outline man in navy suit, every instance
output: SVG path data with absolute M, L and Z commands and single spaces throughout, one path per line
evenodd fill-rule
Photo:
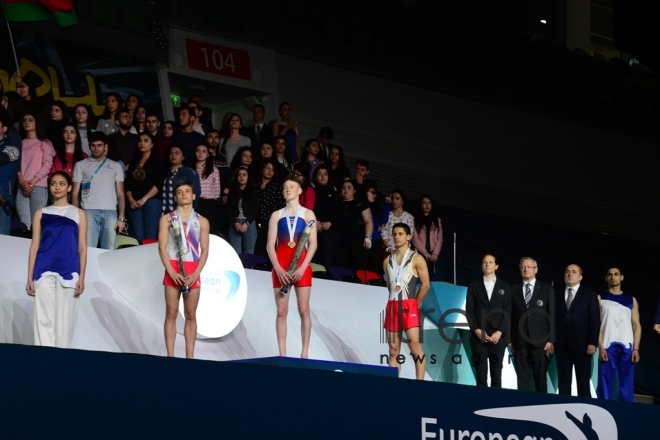
M 530 391 L 530 371 L 534 379 L 534 391 L 547 393 L 547 371 L 550 357 L 554 351 L 555 332 L 554 327 L 555 300 L 553 288 L 548 284 L 536 279 L 538 268 L 536 260 L 530 257 L 523 257 L 520 261 L 520 269 L 523 282 L 512 287 L 512 317 L 511 326 L 512 333 L 511 348 L 514 353 L 514 357 L 517 375 L 518 390 L 525 391 Z
M 574 263 L 566 267 L 564 279 L 566 288 L 555 290 L 556 319 L 555 323 L 557 335 L 555 349 L 557 366 L 559 395 L 571 395 L 572 371 L 575 367 L 577 391 L 578 396 L 591 397 L 590 384 L 593 357 L 598 343 L 600 327 L 600 313 L 597 293 L 579 284 L 582 279 L 582 268 Z
M 501 378 L 504 353 L 510 337 L 511 295 L 509 284 L 495 276 L 498 267 L 494 255 L 486 254 L 482 260 L 483 278 L 471 282 L 468 288 L 466 300 L 466 313 L 471 332 L 470 343 L 472 350 L 471 362 L 477 373 L 477 386 L 487 386 L 488 371 L 487 364 L 490 363 L 491 388 L 502 388 Z

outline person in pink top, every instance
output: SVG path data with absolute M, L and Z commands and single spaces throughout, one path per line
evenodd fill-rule
M 434 281 L 436 272 L 436 264 L 441 250 L 443 239 L 443 234 L 441 220 L 438 216 L 435 209 L 435 205 L 432 198 L 427 195 L 422 195 L 419 200 L 419 208 L 414 220 L 414 233 L 412 241 L 415 248 L 426 260 L 430 277 Z
M 75 164 L 79 161 L 88 157 L 83 151 L 82 146 L 81 137 L 77 127 L 71 124 L 67 124 L 62 128 L 61 139 L 54 140 L 55 155 L 50 172 L 52 174 L 57 171 L 63 171 L 72 177 Z
M 31 113 L 25 113 L 22 119 L 21 129 L 22 143 L 21 166 L 18 175 L 18 182 L 20 187 L 17 193 L 16 208 L 20 221 L 30 229 L 32 220 L 36 211 L 46 206 L 48 198 L 47 181 L 53 162 L 55 151 L 51 142 L 45 138 L 44 132 L 35 115 Z

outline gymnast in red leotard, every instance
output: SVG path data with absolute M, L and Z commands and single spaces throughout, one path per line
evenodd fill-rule
M 290 176 L 285 179 L 283 186 L 283 194 L 286 201 L 286 207 L 272 213 L 269 222 L 267 249 L 273 268 L 272 272 L 274 293 L 277 308 L 276 329 L 280 356 L 286 356 L 286 342 L 289 295 L 281 293 L 280 288 L 284 286 L 294 286 L 301 320 L 302 340 L 301 358 L 307 358 L 311 332 L 311 319 L 309 305 L 312 281 L 312 271 L 310 265 L 311 260 L 317 248 L 316 228 L 312 227 L 307 246 L 302 252 L 295 272 L 290 276 L 288 270 L 303 232 L 307 223 L 316 219 L 312 211 L 299 205 L 298 196 L 302 191 L 300 185 L 294 176 Z

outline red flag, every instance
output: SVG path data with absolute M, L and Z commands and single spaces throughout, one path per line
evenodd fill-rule
M 7 20 L 15 22 L 44 21 L 54 21 L 61 27 L 71 26 L 78 23 L 73 6 L 72 0 L 1 0 L 4 4 Z

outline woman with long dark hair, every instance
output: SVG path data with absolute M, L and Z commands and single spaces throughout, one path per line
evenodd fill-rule
M 195 153 L 196 157 L 196 171 L 200 179 L 201 193 L 201 197 L 199 201 L 197 211 L 209 220 L 210 227 L 212 232 L 216 232 L 218 225 L 218 214 L 221 208 L 220 203 L 221 184 L 219 170 L 213 165 L 213 158 L 210 154 L 207 144 L 201 144 L 196 147 Z
M 255 247 L 255 254 L 261 255 L 267 257 L 267 242 L 269 221 L 272 213 L 284 207 L 286 203 L 282 191 L 282 185 L 277 173 L 277 165 L 271 158 L 262 160 L 257 187 L 259 194 L 259 215 L 257 219 L 257 239 Z
M 38 97 L 36 92 L 37 88 L 37 84 L 32 77 L 28 78 L 23 78 L 17 75 L 16 82 L 16 91 L 22 99 L 22 104 L 21 106 L 23 111 L 21 117 L 28 113 L 29 113 L 36 117 L 42 124 L 48 119 L 50 108 L 47 108 Z
M 170 138 L 173 136 L 176 131 L 176 124 L 174 121 L 168 120 L 163 123 L 163 126 L 162 131 L 164 136 Z
M 129 113 L 132 123 L 135 119 L 135 113 L 137 109 L 140 105 L 140 101 L 136 94 L 130 94 L 127 98 L 125 102 L 124 107 Z
M 86 158 L 88 156 L 83 151 L 80 137 L 77 127 L 71 124 L 64 126 L 59 139 L 55 140 L 54 145 L 56 155 L 55 155 L 50 172 L 51 174 L 58 171 L 64 171 L 72 178 L 74 166 L 77 162 Z
M 162 205 L 161 194 L 162 186 L 165 175 L 165 165 L 154 150 L 155 144 L 155 138 L 151 133 L 146 132 L 139 134 L 138 143 L 139 154 L 135 154 L 128 167 L 124 184 L 127 204 L 126 216 L 129 222 L 129 233 L 142 245 L 144 238 L 156 240 L 158 236 L 158 223 L 162 213 Z
M 406 223 L 410 228 L 414 240 L 414 217 L 408 212 L 403 209 L 407 199 L 406 193 L 400 189 L 395 189 L 390 194 L 389 201 L 391 204 L 391 210 L 386 224 L 382 225 L 381 230 L 381 234 L 383 241 L 383 245 L 389 254 L 393 254 L 395 250 L 394 244 L 392 240 L 392 228 L 395 223 Z
M 343 182 L 348 179 L 351 179 L 351 174 L 345 162 L 345 156 L 342 147 L 335 145 L 331 145 L 329 151 L 329 157 L 327 162 L 330 181 L 333 186 L 338 190 L 340 189 Z
M 326 164 L 320 164 L 316 169 L 314 181 L 315 201 L 314 210 L 317 220 L 317 236 L 318 248 L 315 254 L 315 261 L 327 268 L 333 264 L 337 248 L 339 236 L 337 224 L 337 216 L 341 206 L 341 201 L 338 193 L 329 181 L 329 176 Z
M 139 104 L 135 111 L 132 120 L 132 126 L 130 130 L 132 133 L 139 134 L 146 130 L 146 121 L 147 111 L 145 107 Z
M 341 188 L 341 196 L 342 202 L 337 218 L 337 223 L 339 234 L 338 246 L 335 258 L 335 265 L 349 268 L 355 270 L 368 268 L 368 251 L 372 246 L 373 223 L 369 206 L 355 198 L 356 184 L 349 180 L 343 182 Z
M 97 124 L 96 130 L 101 131 L 107 135 L 118 132 L 118 128 L 115 121 L 116 112 L 121 109 L 123 104 L 121 96 L 115 92 L 109 92 L 106 97 L 105 108 L 103 113 Z
M 93 131 L 93 113 L 91 109 L 87 104 L 79 103 L 74 108 L 74 121 L 77 126 L 81 142 L 82 150 L 88 155 L 92 154 L 89 148 L 88 136 Z
M 240 166 L 246 167 L 251 175 L 254 175 L 253 168 L 253 160 L 252 151 L 250 147 L 245 146 L 239 148 L 234 155 L 233 159 L 231 160 L 229 170 L 233 175 Z
M 275 160 L 285 168 L 287 172 L 286 175 L 290 174 L 293 170 L 294 162 L 290 155 L 288 146 L 286 138 L 283 136 L 278 136 L 273 139 L 274 149 L 274 156 Z M 286 176 L 283 176 L 282 179 L 286 178 Z
M 29 252 L 27 293 L 35 298 L 34 331 L 35 345 L 69 348 L 72 342 L 77 310 L 77 299 L 84 291 L 84 282 L 87 258 L 87 223 L 84 211 L 68 203 L 68 197 L 73 188 L 70 176 L 62 171 L 57 171 L 50 177 L 48 184 L 53 204 L 35 211 L 32 233 L 32 240 Z
M 301 160 L 310 163 L 310 171 L 309 180 L 313 181 L 314 179 L 316 168 L 323 163 L 318 157 L 320 149 L 319 143 L 316 138 L 309 138 L 305 143 L 301 156 Z
M 233 114 L 229 120 L 229 134 L 224 137 L 220 140 L 220 151 L 226 158 L 229 163 L 231 164 L 237 152 L 241 147 L 251 147 L 251 142 L 250 138 L 241 134 L 242 124 L 242 119 L 240 115 L 236 114 Z
M 55 153 L 52 143 L 47 139 L 37 118 L 33 113 L 27 113 L 22 117 L 21 136 L 23 140 L 22 145 L 20 170 L 18 174 L 18 182 L 20 187 L 17 193 L 16 208 L 20 221 L 30 229 L 32 219 L 36 211 L 47 205 L 48 195 L 47 185 L 49 172 L 52 166 Z
M 176 145 L 172 145 L 169 150 L 169 160 L 165 173 L 165 177 L 163 181 L 162 198 L 162 213 L 166 214 L 176 209 L 175 190 L 176 185 L 180 182 L 185 181 L 192 183 L 194 189 L 195 199 L 192 207 L 197 208 L 199 199 L 201 198 L 201 191 L 199 178 L 195 170 L 185 166 L 184 163 L 186 159 L 182 147 Z
M 281 163 L 277 161 L 275 152 L 272 141 L 263 141 L 260 147 L 260 154 L 259 163 L 262 164 L 267 161 L 271 161 L 275 169 L 275 178 L 278 182 L 282 183 L 285 178 L 290 174 L 290 171 Z M 262 170 L 261 165 L 258 169 Z M 268 223 L 269 218 L 265 221 Z
M 220 127 L 219 134 L 221 138 L 227 137 L 230 133 L 230 120 L 234 113 L 230 112 L 226 112 L 221 121 L 221 125 Z
M 443 239 L 443 234 L 441 220 L 436 213 L 434 201 L 429 195 L 424 194 L 420 197 L 418 213 L 414 218 L 415 226 L 415 233 L 412 240 L 415 248 L 426 260 L 429 271 L 429 276 L 433 281 L 436 270 L 436 264 L 441 250 Z
M 66 124 L 69 124 L 69 117 L 67 105 L 62 101 L 58 100 L 51 103 L 50 114 L 50 118 L 46 127 L 46 137 L 53 143 L 57 142 L 61 138 L 63 129 Z
M 229 231 L 229 242 L 234 249 L 239 254 L 253 254 L 257 237 L 256 219 L 259 213 L 259 194 L 257 190 L 253 185 L 247 167 L 241 166 L 236 170 L 228 197 L 228 204 L 231 215 Z

